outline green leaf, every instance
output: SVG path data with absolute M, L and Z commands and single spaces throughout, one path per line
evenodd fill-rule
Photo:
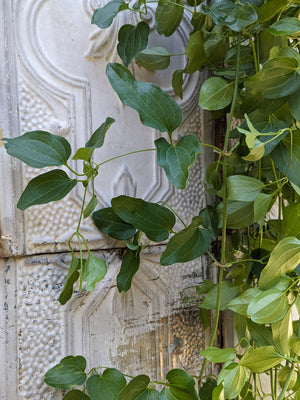
M 283 388 L 289 378 L 289 382 L 287 387 L 287 391 L 291 390 L 295 390 L 295 385 L 298 389 L 300 383 L 299 380 L 298 374 L 296 370 L 291 371 L 291 369 L 289 366 L 287 366 L 280 368 L 278 372 L 278 381 L 281 388 Z M 298 399 L 294 396 L 294 400 Z
M 212 77 L 207 79 L 202 86 L 200 91 L 199 102 L 199 106 L 204 109 L 211 110 L 217 110 L 222 109 L 229 105 L 232 99 L 233 93 L 233 82 L 228 82 L 222 78 L 216 77 Z
M 8 154 L 19 159 L 29 166 L 36 168 L 41 168 L 49 166 L 59 166 L 65 164 L 70 156 L 71 152 L 71 148 L 69 143 L 65 138 L 43 131 L 31 131 L 33 132 L 28 132 L 21 136 L 14 138 L 3 138 L 5 148 Z
M 213 390 L 212 396 L 212 400 L 225 400 L 224 393 L 224 385 L 222 381 L 220 384 L 216 386 Z
M 76 152 L 72 158 L 74 160 L 79 160 L 88 161 L 90 160 L 92 155 L 94 151 L 94 149 L 92 148 L 78 148 Z
M 98 201 L 96 195 L 93 195 L 93 196 L 88 204 L 84 210 L 84 218 L 87 218 L 94 210 L 97 205 Z
M 67 174 L 63 170 L 56 169 L 40 175 L 30 181 L 26 187 L 19 200 L 17 206 L 19 209 L 24 210 L 34 205 L 41 204 L 45 204 L 54 201 L 60 200 L 66 196 L 77 184 L 77 179 L 70 179 Z
M 202 151 L 198 140 L 195 135 L 187 135 L 182 137 L 178 143 L 174 146 L 170 144 L 164 138 L 156 139 L 155 144 L 157 151 L 157 164 L 164 169 L 169 180 L 177 187 L 181 189 L 184 189 L 189 176 L 189 169 L 196 159 L 196 155 Z
M 169 388 L 167 389 L 173 397 L 167 397 L 167 399 L 186 400 L 199 400 L 199 397 L 195 389 L 195 382 L 191 375 L 185 371 L 180 369 L 174 369 L 169 371 L 166 377 L 169 382 Z
M 272 24 L 268 29 L 269 32 L 276 36 L 277 36 L 288 35 L 286 36 L 294 35 L 300 32 L 300 22 L 298 18 L 292 17 L 287 17 L 280 19 Z
M 296 237 L 300 240 L 300 203 L 298 202 L 299 203 L 291 204 L 283 209 L 283 218 L 282 222 L 281 227 L 284 233 L 284 236 L 292 236 Z
M 294 237 L 287 237 L 280 241 L 277 245 L 272 252 L 268 262 L 266 266 L 263 270 L 260 276 L 259 283 L 259 287 L 264 290 L 270 288 L 280 279 L 282 275 L 293 271 L 297 267 L 300 262 L 300 241 Z
M 238 295 L 240 290 L 238 286 L 233 285 L 230 281 L 223 281 L 222 283 L 221 294 L 220 307 L 221 311 L 227 309 L 227 304 L 234 298 Z M 200 307 L 207 309 L 214 309 L 216 308 L 216 304 L 218 291 L 218 286 L 216 283 L 209 291 L 205 297 Z
M 124 240 L 132 238 L 135 234 L 136 230 L 133 225 L 128 223 L 124 221 L 113 211 L 112 207 L 107 207 L 109 208 L 104 208 L 97 211 L 93 213 L 92 218 L 97 228 L 102 232 L 107 234 L 116 239 L 120 240 Z
M 175 70 L 172 76 L 172 86 L 174 91 L 176 95 L 182 99 L 183 97 L 183 89 L 182 91 L 183 83 L 183 78 L 184 70 Z
M 247 201 L 245 202 L 228 200 L 227 205 L 227 228 L 232 229 L 237 229 L 244 228 L 248 226 L 253 224 L 254 220 L 254 207 L 253 209 L 254 203 Z M 222 227 L 223 215 L 223 201 L 217 206 L 217 211 L 219 215 L 219 228 Z
M 207 7 L 203 2 L 201 6 L 201 10 L 204 14 L 208 14 L 217 25 L 224 25 L 228 27 L 234 31 L 239 32 L 247 27 L 257 21 L 258 17 L 255 10 L 248 2 L 242 5 L 236 5 L 228 0 L 213 0 Z
M 271 0 L 266 3 L 265 2 L 262 6 L 258 8 L 257 12 L 259 19 L 258 18 L 259 23 L 267 22 L 277 15 L 278 14 L 279 16 L 281 12 L 286 6 L 286 0 Z
M 289 306 L 288 300 L 286 295 L 283 291 L 276 289 L 269 289 L 261 293 L 250 302 L 247 311 L 248 315 L 253 322 L 260 324 L 266 324 L 273 323 L 279 321 L 284 317 L 288 310 Z
M 252 350 L 248 350 L 242 358 L 239 364 L 241 366 L 243 366 L 249 369 L 255 373 L 260 373 L 265 371 L 279 364 L 283 361 L 283 357 L 278 354 L 273 346 L 263 346 Z
M 262 291 L 256 287 L 254 288 L 249 288 L 238 297 L 234 298 L 230 301 L 228 302 L 227 307 L 229 309 L 239 314 L 246 316 L 248 316 L 247 312 L 248 306 L 252 299 L 254 299 L 258 294 L 262 293 Z
M 202 222 L 202 226 L 209 231 L 210 234 L 212 239 L 216 239 L 218 232 L 218 215 L 215 209 L 211 206 L 207 206 L 207 207 L 201 210 L 199 214 L 199 217 L 201 217 L 203 221 Z
M 205 253 L 209 249 L 211 242 L 211 236 L 210 232 L 198 226 L 202 223 L 202 217 L 194 217 L 191 223 L 188 227 L 177 233 L 170 239 L 164 252 L 162 253 L 160 261 L 161 265 L 169 265 L 180 262 L 185 262 L 193 260 L 199 257 Z
M 214 389 L 217 385 L 216 381 L 213 379 L 209 377 L 208 377 L 199 389 L 199 394 L 200 400 L 212 400 L 212 394 Z
M 109 368 L 104 371 L 102 375 L 94 375 L 90 377 L 87 381 L 86 385 L 87 391 L 91 399 L 92 400 L 117 400 L 119 395 L 122 390 L 126 385 L 126 380 L 121 372 L 113 368 Z
M 88 141 L 85 146 L 85 148 L 90 149 L 94 149 L 102 147 L 105 137 L 106 134 L 111 125 L 115 122 L 115 119 L 108 117 L 105 122 L 101 124 L 99 128 L 97 128 Z
M 99 28 L 104 29 L 108 27 L 112 24 L 113 20 L 118 13 L 118 12 L 123 10 L 124 8 L 125 10 L 126 3 L 122 0 L 111 0 L 111 1 L 104 6 L 104 7 L 96 9 L 93 15 L 92 20 L 91 22 L 99 27 Z
M 280 321 L 271 324 L 273 339 L 275 345 L 279 352 L 284 355 L 289 356 L 290 351 L 289 344 L 289 339 L 292 337 L 293 333 L 292 308 L 290 307 L 284 318 Z
M 72 253 L 72 258 L 67 276 L 64 283 L 64 286 L 58 300 L 62 305 L 66 303 L 72 296 L 73 292 L 73 286 L 79 277 L 79 271 L 78 273 L 79 267 L 79 259 L 73 254 Z
M 173 213 L 167 208 L 154 203 L 147 202 L 141 199 L 137 199 L 122 195 L 111 200 L 113 210 L 121 219 L 128 223 L 133 225 L 137 229 L 145 233 L 148 238 L 154 241 L 159 242 L 167 239 L 175 223 L 175 218 Z
M 136 398 L 136 400 L 159 400 L 160 398 L 160 394 L 157 390 L 148 387 L 145 391 Z
M 267 327 L 263 325 L 255 323 L 249 319 L 247 319 L 246 324 L 251 337 L 254 341 L 257 347 L 265 346 L 274 345 L 272 334 L 270 327 Z
M 219 385 L 222 381 L 224 385 L 224 394 L 226 399 L 233 399 L 237 398 L 249 377 L 249 373 L 245 367 L 241 366 L 236 363 L 231 362 L 224 365 L 224 366 L 219 374 L 218 379 L 218 383 Z
M 299 108 L 300 100 L 300 89 L 299 89 L 295 91 L 295 92 L 288 96 L 288 105 L 291 113 L 294 118 L 298 121 L 300 121 L 300 106 Z
M 266 215 L 270 208 L 272 204 L 272 200 L 273 196 L 268 194 L 262 193 L 260 193 L 256 198 L 254 202 L 254 221 L 259 223 L 262 225 L 266 216 Z
M 186 48 L 186 55 L 189 60 L 188 68 L 187 69 L 187 73 L 192 73 L 196 71 L 201 69 L 205 64 L 207 60 L 204 45 L 203 32 L 201 31 L 196 31 L 196 32 L 190 35 Z
M 169 66 L 170 62 L 170 55 L 169 51 L 165 48 L 161 46 L 154 46 L 156 47 L 148 48 L 138 53 L 135 57 L 136 61 L 145 68 L 149 70 L 160 70 L 165 69 Z
M 84 261 L 82 276 L 83 280 L 87 282 L 86 289 L 86 290 L 91 291 L 93 291 L 97 282 L 101 281 L 103 279 L 107 272 L 107 267 L 106 263 L 103 259 L 96 257 L 91 253 L 89 253 L 88 258 L 88 259 Z
M 215 363 L 224 363 L 229 361 L 233 361 L 235 357 L 235 353 L 234 349 L 230 348 L 221 349 L 216 347 L 208 347 L 204 350 L 201 350 L 200 353 L 202 355 L 209 361 Z
M 245 80 L 245 88 L 251 92 L 258 93 L 267 98 L 273 98 L 282 97 L 293 93 L 300 88 L 300 76 L 298 73 L 298 62 L 294 58 L 288 57 L 279 57 L 267 61 L 261 70 L 253 76 Z
M 300 176 L 299 172 L 300 168 L 300 131 L 295 131 L 293 134 L 293 138 L 291 141 L 291 136 L 287 135 L 276 147 L 271 154 L 271 157 L 275 164 L 278 169 L 285 175 L 286 175 L 291 182 L 300 187 Z
M 128 106 L 133 108 L 139 113 L 141 121 L 144 125 L 148 126 L 163 132 L 167 131 L 170 135 L 181 123 L 183 118 L 181 109 L 173 99 L 165 92 L 156 85 L 146 82 L 137 81 L 126 67 L 116 63 L 111 63 L 107 65 L 106 74 L 113 88 L 116 92 L 123 103 Z
M 298 355 L 296 356 L 300 356 L 300 338 L 294 337 L 289 339 L 289 345 L 292 351 Z
M 227 178 L 227 195 L 230 200 L 243 201 L 254 201 L 264 186 L 263 182 L 257 179 L 253 178 L 249 176 L 239 175 L 232 175 Z
M 144 375 L 138 375 L 137 377 L 133 378 L 121 392 L 119 395 L 118 400 L 136 400 L 140 394 L 141 395 L 146 389 L 150 382 L 150 378 L 148 376 Z
M 134 57 L 141 51 L 145 49 L 148 43 L 148 38 L 150 31 L 150 27 L 146 22 L 142 21 L 137 24 L 136 26 L 128 24 L 123 25 L 120 29 L 118 34 L 118 38 L 119 42 L 117 48 L 118 53 L 120 57 L 123 61 L 127 67 Z
M 133 250 L 127 249 L 125 254 L 123 257 L 120 271 L 117 277 L 117 286 L 120 293 L 123 291 L 125 292 L 129 290 L 131 286 L 133 277 L 138 270 L 140 265 L 140 255 L 141 247 L 138 247 L 138 250 Z
M 83 392 L 79 390 L 71 390 L 64 396 L 62 400 L 91 400 L 89 396 L 88 396 Z
M 79 386 L 83 384 L 86 380 L 86 376 L 85 372 L 86 364 L 84 357 L 80 356 L 67 356 L 60 361 L 60 363 L 51 368 L 45 375 L 44 379 L 46 384 L 52 387 L 56 388 L 67 389 L 71 389 L 75 385 Z
M 155 23 L 156 29 L 159 35 L 164 35 L 167 37 L 172 35 L 175 31 L 179 25 L 182 19 L 184 11 L 184 4 L 183 0 L 175 0 L 171 2 L 166 2 L 163 0 L 159 0 L 158 3 L 155 14 Z

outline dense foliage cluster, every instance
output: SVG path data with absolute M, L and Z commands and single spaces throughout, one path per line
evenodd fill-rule
M 133 61 L 150 70 L 168 68 L 172 54 L 163 46 L 147 47 L 150 29 L 144 17 L 147 13 L 147 0 L 140 0 L 132 5 L 123 0 L 112 0 L 94 12 L 92 22 L 102 29 L 108 28 L 121 12 L 137 13 L 141 20 L 135 25 L 126 24 L 120 27 L 117 50 L 123 63 L 109 63 L 106 70 L 107 78 L 123 103 L 137 111 L 143 124 L 168 135 L 155 140 L 155 149 L 143 149 L 139 151 L 156 151 L 158 165 L 163 169 L 171 183 L 181 189 L 185 188 L 189 175 L 189 169 L 205 145 L 215 153 L 215 160 L 208 166 L 204 184 L 211 203 L 195 215 L 189 226 L 169 207 L 122 195 L 112 199 L 110 207 L 94 211 L 98 205 L 93 183 L 106 160 L 98 164 L 93 159 L 93 152 L 104 144 L 105 135 L 114 120 L 109 118 L 95 131 L 84 147 L 76 150 L 73 159 L 83 161 L 82 173 L 76 173 L 68 164 L 72 149 L 66 139 L 43 131 L 29 132 L 18 138 L 4 139 L 7 152 L 35 168 L 64 166 L 39 175 L 29 182 L 17 205 L 21 209 L 62 199 L 78 184 L 84 185 L 84 197 L 77 229 L 69 240 L 72 262 L 59 300 L 63 305 L 72 297 L 74 283 L 78 280 L 90 292 L 108 271 L 105 261 L 93 255 L 80 231 L 81 220 L 91 215 L 98 229 L 116 239 L 123 240 L 126 248 L 117 280 L 118 291 L 128 291 L 140 264 L 140 256 L 146 246 L 154 242 L 168 241 L 160 260 L 162 265 L 186 262 L 207 254 L 219 268 L 218 284 L 206 279 L 194 292 L 204 327 L 208 326 L 209 310 L 216 309 L 213 333 L 208 347 L 200 352 L 205 361 L 196 382 L 187 372 L 179 369 L 171 370 L 162 383 L 165 388 L 160 393 L 147 375 L 139 375 L 128 382 L 120 371 L 110 368 L 103 371 L 97 367 L 86 373 L 86 362 L 82 356 L 68 356 L 46 373 L 45 382 L 56 388 L 71 389 L 63 400 L 150 400 L 295 399 L 300 400 L 300 297 L 300 56 L 299 52 L 300 16 L 300 1 L 278 0 L 212 0 L 207 2 L 199 0 L 158 0 L 155 15 L 155 27 L 159 35 L 170 37 L 179 26 L 185 13 L 190 18 L 191 29 L 185 51 L 186 63 L 185 68 L 174 72 L 172 82 L 175 94 L 182 98 L 183 76 L 199 71 L 211 71 L 200 90 L 199 106 L 212 112 L 212 118 L 226 118 L 222 148 L 199 142 L 195 135 L 186 135 L 176 142 L 173 133 L 182 123 L 182 111 L 173 98 L 153 83 L 137 81 L 130 71 L 130 65 Z M 221 310 L 232 310 L 238 342 L 235 348 L 221 349 L 213 346 Z M 205 376 L 206 362 L 223 364 L 218 377 Z M 270 384 L 267 389 L 261 384 L 260 374 L 269 375 Z M 220 241 L 220 255 L 211 250 L 211 242 Z M 74 237 L 78 241 L 80 252 L 76 254 L 71 244 Z M 173 228 L 178 218 L 184 229 L 175 232 Z M 233 118 L 240 120 L 239 127 L 232 129 Z M 65 171 L 66 167 L 77 177 L 72 180 Z M 88 259 L 83 258 L 83 245 L 88 252 Z M 86 204 L 86 193 L 92 193 L 91 200 Z M 74 385 L 85 385 L 80 389 L 73 389 Z

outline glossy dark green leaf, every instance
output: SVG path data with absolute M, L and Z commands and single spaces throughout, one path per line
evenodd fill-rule
M 41 204 L 45 204 L 54 201 L 60 200 L 66 196 L 77 184 L 77 179 L 70 179 L 66 173 L 62 170 L 56 169 L 40 175 L 30 181 L 26 187 L 19 200 L 17 206 L 19 209 L 24 210 L 34 205 Z
M 300 88 L 300 76 L 298 72 L 298 62 L 294 58 L 288 57 L 278 57 L 280 58 L 275 58 L 268 61 L 264 64 L 262 69 L 256 74 L 245 81 L 245 88 L 251 92 L 260 93 L 263 97 L 270 98 L 275 98 L 290 95 Z
M 247 27 L 257 21 L 258 17 L 256 12 L 254 8 L 248 2 L 242 5 L 236 5 L 228 0 L 214 0 L 207 6 L 202 3 L 201 10 L 204 14 L 208 14 L 217 25 L 224 25 L 228 27 L 234 31 L 239 32 Z
M 163 0 L 159 0 L 158 3 L 155 14 L 155 23 L 157 32 L 161 35 L 167 36 L 171 36 L 175 31 L 179 25 L 182 19 L 184 11 L 184 4 L 183 0 L 175 0 L 172 2 L 167 2 Z
M 300 338 L 298 337 L 294 337 L 289 339 L 289 345 L 291 349 L 294 353 L 296 353 L 297 356 L 300 356 Z
M 167 389 L 173 397 L 167 396 L 167 399 L 186 400 L 199 400 L 199 397 L 195 389 L 195 382 L 192 376 L 185 371 L 180 369 L 174 369 L 169 371 L 166 377 L 169 383 L 169 388 Z
M 151 83 L 137 81 L 126 67 L 116 63 L 111 63 L 107 65 L 106 74 L 113 88 L 117 93 L 121 100 L 124 104 L 133 108 L 139 113 L 141 121 L 145 125 L 163 132 L 167 131 L 170 135 L 182 122 L 182 111 L 175 101 L 165 92 L 157 86 Z
M 246 324 L 246 325 L 251 337 L 254 341 L 257 347 L 265 346 L 274 345 L 272 334 L 270 327 L 260 324 L 258 324 L 252 321 L 248 318 L 247 317 Z
M 279 170 L 285 175 L 286 175 L 291 182 L 300 187 L 300 176 L 299 172 L 300 168 L 300 131 L 294 131 L 292 141 L 290 135 L 287 135 L 276 147 L 271 154 L 272 159 Z
M 226 348 L 222 349 L 217 347 L 206 347 L 205 349 L 200 351 L 200 354 L 204 356 L 208 361 L 215 363 L 224 363 L 229 361 L 233 361 L 235 357 L 235 353 L 234 349 L 230 348 Z
M 75 389 L 70 391 L 64 396 L 62 400 L 91 400 L 91 398 L 83 392 Z
M 212 400 L 212 394 L 214 389 L 217 385 L 215 379 L 208 377 L 199 389 L 199 394 L 200 400 Z
M 109 368 L 104 371 L 102 375 L 94 375 L 90 377 L 87 381 L 86 386 L 88 395 L 90 396 L 91 400 L 117 400 L 119 395 L 122 390 L 126 385 L 126 380 L 121 372 L 113 368 Z
M 224 385 L 222 381 L 221 383 L 216 386 L 213 390 L 212 396 L 212 400 L 225 400 L 224 393 Z
M 120 57 L 123 61 L 127 67 L 134 57 L 141 51 L 145 49 L 148 43 L 148 38 L 150 31 L 150 27 L 146 22 L 142 21 L 137 24 L 136 26 L 128 24 L 122 25 L 119 31 L 118 36 L 119 44 L 118 42 L 117 50 Z
M 238 229 L 246 227 L 253 224 L 254 220 L 254 203 L 246 201 L 247 202 L 228 200 L 227 205 L 227 228 L 232 229 Z M 218 205 L 217 210 L 219 217 L 219 227 L 222 227 L 223 219 L 223 202 Z
M 286 0 L 271 0 L 266 3 L 265 3 L 260 7 L 259 7 L 257 11 L 258 17 L 258 22 L 261 23 L 269 21 L 278 14 L 279 14 L 279 16 L 282 11 L 286 6 Z
M 253 178 L 249 176 L 241 175 L 232 175 L 227 178 L 227 195 L 230 200 L 243 201 L 254 201 L 261 191 L 264 185 L 260 180 Z
M 136 400 L 139 396 L 145 392 L 150 382 L 150 378 L 148 376 L 144 375 L 138 375 L 138 376 L 132 379 L 127 385 L 120 393 L 118 399 L 119 400 Z
M 183 84 L 183 78 L 184 70 L 175 70 L 172 76 L 172 86 L 174 91 L 176 95 L 182 99 L 183 97 L 183 88 L 182 90 Z
M 112 207 L 107 207 L 109 208 L 104 208 L 97 211 L 93 213 L 92 217 L 95 224 L 98 229 L 102 232 L 107 234 L 116 239 L 121 240 L 125 240 L 129 239 L 133 237 L 136 231 L 133 225 L 128 223 L 124 221 L 113 211 Z
M 3 138 L 5 148 L 8 154 L 19 159 L 28 165 L 35 168 L 42 168 L 48 166 L 59 166 L 65 164 L 71 153 L 71 148 L 69 143 L 65 138 L 43 131 L 32 131 L 15 138 Z
M 96 25 L 100 28 L 103 29 L 109 27 L 113 21 L 113 20 L 118 13 L 120 11 L 126 7 L 126 3 L 122 0 L 111 0 L 111 1 L 104 6 L 104 7 L 96 9 L 93 15 L 91 23 Z
M 88 141 L 85 146 L 85 148 L 90 149 L 94 149 L 102 147 L 102 146 L 104 142 L 105 136 L 107 132 L 110 127 L 115 121 L 112 117 L 107 117 L 105 122 L 101 124 L 99 128 L 97 128 Z
M 189 174 L 189 169 L 196 159 L 196 155 L 202 151 L 198 140 L 195 135 L 186 135 L 181 138 L 178 143 L 174 146 L 170 144 L 163 137 L 155 141 L 155 145 L 157 150 L 157 162 L 159 166 L 163 168 L 169 180 L 177 187 L 181 189 L 185 189 Z
M 267 212 L 269 211 L 272 204 L 272 195 L 269 195 L 264 193 L 260 193 L 256 198 L 254 202 L 254 221 L 260 223 L 258 224 L 262 225 L 266 217 Z
M 101 281 L 103 279 L 107 272 L 107 267 L 106 263 L 103 259 L 96 257 L 91 253 L 89 253 L 88 259 L 84 261 L 82 276 L 83 280 L 86 281 L 87 285 L 86 286 L 86 290 L 91 291 L 93 291 L 97 282 Z
M 240 290 L 238 286 L 233 285 L 230 281 L 224 281 L 223 283 L 222 281 L 221 298 L 221 310 L 225 310 L 227 308 L 227 304 L 234 298 L 238 295 Z M 209 291 L 205 297 L 201 305 L 201 307 L 208 309 L 215 309 L 216 307 L 218 289 L 218 285 L 214 285 Z
M 298 121 L 300 121 L 300 106 L 299 108 L 300 100 L 300 89 L 299 89 L 289 96 L 288 97 L 288 103 L 290 111 L 293 117 Z
M 249 377 L 249 371 L 244 367 L 234 362 L 230 362 L 225 364 L 219 374 L 217 383 L 219 384 L 223 381 L 224 389 L 224 394 L 226 399 L 236 399 L 240 393 L 246 382 Z
M 268 29 L 269 32 L 276 36 L 289 35 L 287 36 L 298 34 L 300 31 L 300 22 L 297 18 L 293 17 L 286 17 L 281 19 L 280 19 L 272 24 Z
M 187 70 L 188 73 L 192 73 L 196 71 L 201 69 L 205 64 L 207 60 L 205 51 L 204 46 L 203 32 L 201 31 L 196 31 L 196 32 L 190 35 L 186 48 L 186 55 L 189 60 L 189 62 Z
M 91 199 L 88 204 L 84 210 L 84 218 L 87 218 L 94 210 L 97 205 L 98 201 L 96 195 L 93 195 Z
M 291 204 L 283 209 L 283 216 L 282 227 L 285 236 L 293 236 L 298 238 L 296 239 L 300 239 L 300 203 L 298 202 L 299 203 Z
M 217 191 L 221 190 L 222 186 L 222 182 L 220 174 L 220 164 L 216 162 L 213 162 L 209 164 L 206 170 L 206 179 L 208 184 L 212 185 L 213 189 L 217 192 Z
M 207 206 L 207 207 L 201 210 L 199 214 L 203 221 L 202 222 L 202 226 L 209 231 L 212 239 L 214 239 L 217 237 L 218 229 L 218 215 L 216 209 L 211 206 Z
M 73 286 L 79 277 L 79 259 L 73 254 L 72 253 L 72 258 L 68 272 L 67 276 L 64 283 L 64 286 L 58 300 L 62 305 L 66 303 L 72 296 L 73 292 Z
M 276 289 L 269 289 L 261 293 L 250 302 L 247 311 L 248 315 L 253 322 L 260 324 L 267 324 L 276 322 L 280 320 L 284 317 L 288 310 L 289 306 L 288 300 L 286 294 L 280 290 Z
M 121 269 L 117 277 L 117 283 L 118 291 L 120 292 L 124 291 L 125 292 L 129 290 L 131 286 L 133 277 L 138 270 L 140 265 L 140 253 L 141 249 L 140 247 L 136 250 L 127 249 L 122 259 Z
M 160 263 L 163 265 L 169 265 L 180 262 L 185 262 L 190 261 L 199 257 L 205 253 L 209 249 L 211 242 L 211 235 L 209 231 L 200 227 L 202 221 L 202 217 L 194 217 L 191 224 L 189 226 L 173 236 L 169 241 L 165 250 L 161 256 Z
M 147 237 L 151 240 L 158 242 L 166 240 L 175 223 L 175 218 L 173 213 L 168 209 L 155 203 L 147 202 L 143 200 L 122 195 L 111 200 L 113 210 L 121 219 L 128 223 L 133 225 L 137 229 L 145 233 Z
M 202 86 L 200 91 L 199 102 L 199 106 L 204 109 L 211 110 L 217 110 L 222 109 L 229 105 L 232 99 L 233 93 L 233 82 L 228 82 L 222 78 L 216 77 L 211 77 L 206 80 Z
M 145 68 L 149 70 L 160 70 L 165 69 L 169 66 L 170 62 L 170 55 L 169 51 L 165 48 L 161 46 L 154 46 L 156 47 L 148 48 L 138 53 L 135 57 L 136 61 Z
M 278 354 L 273 346 L 263 346 L 252 350 L 248 350 L 242 358 L 239 365 L 247 368 L 256 373 L 260 373 L 269 369 L 279 364 L 283 361 L 283 357 Z
M 86 362 L 83 356 L 67 356 L 60 361 L 60 363 L 51 368 L 45 375 L 44 379 L 47 385 L 56 388 L 67 389 L 71 389 L 74 385 L 79 386 L 85 382 L 86 378 L 85 370 L 86 366 Z
M 262 272 L 260 276 L 259 283 L 259 287 L 264 290 L 272 288 L 276 283 L 282 276 L 282 275 L 293 271 L 297 267 L 300 262 L 300 242 L 297 238 L 293 237 L 288 237 L 281 240 L 277 245 L 272 252 L 268 262 Z
M 160 394 L 157 390 L 148 387 L 145 391 L 136 398 L 136 400 L 159 400 L 160 398 Z

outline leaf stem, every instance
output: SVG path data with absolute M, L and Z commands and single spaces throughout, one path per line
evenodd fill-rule
M 171 1 L 161 0 L 160 1 L 154 0 L 150 0 L 152 1 L 147 1 L 148 5 L 150 3 L 157 3 L 159 2 L 161 4 L 172 4 L 172 5 L 180 7 L 189 12 L 192 14 L 194 14 L 194 12 L 190 9 L 186 7 L 181 4 L 176 3 Z
M 113 157 L 102 162 L 98 164 L 96 164 L 97 168 L 98 168 L 102 165 L 114 160 L 120 158 L 133 154 L 144 152 L 151 151 L 156 151 L 156 148 L 151 148 L 153 149 L 146 149 L 138 150 L 126 153 Z
M 283 388 L 278 398 L 278 400 L 283 400 L 288 387 L 291 380 L 294 369 L 294 365 L 292 365 L 290 369 L 289 373 L 287 377 Z

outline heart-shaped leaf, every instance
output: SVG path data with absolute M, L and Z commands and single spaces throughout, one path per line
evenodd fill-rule
M 164 170 L 169 180 L 177 187 L 181 189 L 185 188 L 187 180 L 189 176 L 189 168 L 195 161 L 196 155 L 202 151 L 197 137 L 193 135 L 188 135 L 182 137 L 176 146 L 170 145 L 163 137 L 155 141 L 155 145 L 157 150 L 157 162 Z
M 119 370 L 113 368 L 109 368 L 104 371 L 102 375 L 94 375 L 90 377 L 87 381 L 86 386 L 88 395 L 90 396 L 91 400 L 117 400 L 119 394 L 126 385 L 126 380 L 123 375 Z
M 272 24 L 268 29 L 269 32 L 276 36 L 277 36 L 288 35 L 286 36 L 294 35 L 300 32 L 300 22 L 298 18 L 292 17 L 287 17 L 280 19 Z
M 4 144 L 8 154 L 19 159 L 28 165 L 35 168 L 41 168 L 49 166 L 59 166 L 66 163 L 71 153 L 71 148 L 69 143 L 65 138 L 43 131 L 31 131 L 33 132 L 28 132 L 21 136 L 14 138 L 3 138 Z
M 165 48 L 161 46 L 154 46 L 156 47 L 148 48 L 142 51 L 135 56 L 136 61 L 145 68 L 149 70 L 160 70 L 164 69 L 168 67 L 170 63 L 170 55 L 169 51 Z
M 175 218 L 173 213 L 167 208 L 154 203 L 147 202 L 141 199 L 137 199 L 122 195 L 112 199 L 111 203 L 114 212 L 123 220 L 128 223 L 133 225 L 137 229 L 145 233 L 148 238 L 154 241 L 159 242 L 167 239 L 175 223 Z
M 204 109 L 211 110 L 217 110 L 222 109 L 229 105 L 232 99 L 233 93 L 233 82 L 229 82 L 221 78 L 217 77 L 211 77 L 206 80 L 202 86 L 200 91 L 199 102 L 199 106 Z
M 155 23 L 157 32 L 161 35 L 170 36 L 173 34 L 179 25 L 182 19 L 184 11 L 184 4 L 183 0 L 175 0 L 172 2 L 167 2 L 163 0 L 159 0 L 158 3 L 155 14 Z
M 263 346 L 252 350 L 248 350 L 242 358 L 239 364 L 241 366 L 243 366 L 249 369 L 255 373 L 260 373 L 269 369 L 279 364 L 283 361 L 283 357 L 278 354 L 273 346 Z
M 116 239 L 121 240 L 126 240 L 132 238 L 135 234 L 136 230 L 133 225 L 128 223 L 123 220 L 113 211 L 112 207 L 107 207 L 109 208 L 104 208 L 97 211 L 93 213 L 92 217 L 95 224 L 98 229 L 102 232 L 107 234 Z
M 173 236 L 169 241 L 165 250 L 161 256 L 160 263 L 163 265 L 169 265 L 180 262 L 185 262 L 190 261 L 199 257 L 205 253 L 209 249 L 211 242 L 211 235 L 209 231 L 199 227 L 202 222 L 202 217 L 194 217 L 191 224 L 189 226 Z
M 140 52 L 145 49 L 148 43 L 148 38 L 150 31 L 150 27 L 146 22 L 142 21 L 137 24 L 136 26 L 128 24 L 123 25 L 120 29 L 118 34 L 118 38 L 119 42 L 117 48 L 118 53 L 121 58 L 127 67 L 134 57 Z
M 288 310 L 289 306 L 288 300 L 286 294 L 280 290 L 276 289 L 271 289 L 264 291 L 254 298 L 249 304 L 247 311 L 248 316 L 250 317 L 252 321 L 261 324 L 273 323 L 279 321 L 284 317 Z
M 106 74 L 113 88 L 116 92 L 123 103 L 137 111 L 143 124 L 163 132 L 167 131 L 170 135 L 181 123 L 183 118 L 181 109 L 173 99 L 165 92 L 156 85 L 146 82 L 141 82 L 136 80 L 127 68 L 117 63 L 111 63 L 107 65 Z
M 93 15 L 91 23 L 96 25 L 100 28 L 103 29 L 109 27 L 112 23 L 118 12 L 128 8 L 128 4 L 127 4 L 122 0 L 111 0 L 111 1 L 104 6 L 104 7 L 96 9 Z
M 19 209 L 24 210 L 34 205 L 41 204 L 45 204 L 54 201 L 60 200 L 64 197 L 75 187 L 77 183 L 77 179 L 70 179 L 66 173 L 62 170 L 56 169 L 40 175 L 30 181 L 26 187 L 19 200 L 17 206 Z
M 86 360 L 81 356 L 67 356 L 60 361 L 60 363 L 51 368 L 45 375 L 44 379 L 47 385 L 55 388 L 68 389 L 75 385 L 80 386 L 85 382 L 86 378 L 85 370 L 86 366 Z
M 64 396 L 62 400 L 91 400 L 90 397 L 83 392 L 75 389 L 70 391 Z
M 96 257 L 91 253 L 89 253 L 88 259 L 84 261 L 82 276 L 82 279 L 87 282 L 86 289 L 86 290 L 91 291 L 93 291 L 97 282 L 101 281 L 103 279 L 107 272 L 107 267 L 106 263 L 103 259 Z
M 144 375 L 138 375 L 137 377 L 133 378 L 121 392 L 119 395 L 118 400 L 135 400 L 137 399 L 139 395 L 143 394 L 146 390 L 150 382 L 150 378 L 148 376 Z

